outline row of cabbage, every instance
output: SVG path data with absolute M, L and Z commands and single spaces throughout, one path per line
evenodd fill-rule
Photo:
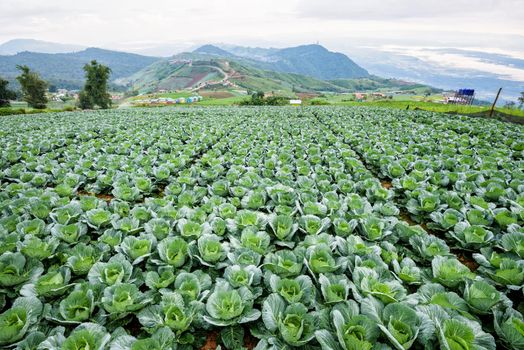
M 524 145 L 521 126 L 468 118 L 438 118 L 429 113 L 408 114 L 401 118 L 395 113 L 385 114 L 383 110 L 376 110 L 379 116 L 354 114 L 333 122 L 332 127 L 343 134 L 347 142 L 354 147 L 365 162 L 370 165 L 379 176 L 391 180 L 399 202 L 416 222 L 426 222 L 429 228 L 444 235 L 459 248 L 476 253 L 475 258 L 481 266 L 481 270 L 491 276 L 494 282 L 516 289 L 524 283 L 524 227 Z M 349 117 L 358 120 L 348 128 L 345 122 Z M 501 263 L 510 272 L 506 278 L 500 267 Z M 489 260 L 496 261 L 494 266 Z
M 364 154 L 349 135 L 357 135 L 362 122 L 375 119 L 378 126 L 389 115 L 350 110 L 323 109 L 303 110 L 263 108 L 259 109 L 213 109 L 160 112 L 140 111 L 85 113 L 34 121 L 21 118 L 12 120 L 2 131 L 8 142 L 2 157 L 0 288 L 4 306 L 0 319 L 0 345 L 31 349 L 146 349 L 198 349 L 210 330 L 219 329 L 222 344 L 229 349 L 241 349 L 246 330 L 259 339 L 257 349 L 434 349 L 495 349 L 496 345 L 517 349 L 524 348 L 523 320 L 509 291 L 523 287 L 494 279 L 515 278 L 515 270 L 506 271 L 501 263 L 498 271 L 473 273 L 452 254 L 447 242 L 401 220 L 396 201 L 405 206 L 398 191 L 385 189 L 359 159 Z M 47 174 L 45 184 L 34 183 L 27 173 Z M 29 133 L 34 122 L 36 133 Z

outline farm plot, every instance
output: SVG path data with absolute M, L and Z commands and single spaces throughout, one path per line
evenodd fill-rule
M 523 293 L 524 275 L 524 127 L 499 122 L 404 111 L 354 108 L 229 108 L 193 109 L 129 110 L 3 118 L 0 122 L 0 347 L 27 349 L 212 349 L 218 344 L 227 349 L 497 349 L 524 349 Z

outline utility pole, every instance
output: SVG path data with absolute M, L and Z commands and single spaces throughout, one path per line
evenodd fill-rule
M 502 88 L 499 88 L 499 89 L 493 104 L 491 108 L 489 117 L 491 118 L 493 114 L 495 107 L 499 97 L 502 90 Z

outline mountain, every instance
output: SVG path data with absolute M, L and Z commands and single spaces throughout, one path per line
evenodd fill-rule
M 404 90 L 427 87 L 417 84 L 408 83 L 392 79 L 385 79 L 369 76 L 365 78 L 347 79 L 323 80 L 300 74 L 261 69 L 251 63 L 252 61 L 230 54 L 226 57 L 201 52 L 219 52 L 215 49 L 208 47 L 201 50 L 197 48 L 196 52 L 184 53 L 156 62 L 151 65 L 127 78 L 120 79 L 115 82 L 127 86 L 142 93 L 154 92 L 160 90 L 196 90 L 204 88 L 213 89 L 231 89 L 272 92 L 288 96 L 303 92 L 335 92 L 340 93 L 389 88 Z
M 314 77 L 322 80 L 356 78 L 361 78 L 368 77 L 369 73 L 363 68 L 358 65 L 344 54 L 332 52 L 320 45 L 304 45 L 301 46 L 283 49 L 279 50 L 268 56 L 268 62 L 263 62 L 258 65 L 262 68 L 284 72 L 300 74 Z
M 224 57 L 229 57 L 236 56 L 237 59 L 243 60 L 252 65 L 261 69 L 289 73 L 304 75 L 323 80 L 362 78 L 371 76 L 366 70 L 358 65 L 348 57 L 341 53 L 332 52 L 320 45 L 303 45 L 295 47 L 280 49 L 272 49 L 250 48 L 230 46 L 230 50 L 211 45 L 206 45 L 194 51 L 196 53 L 208 53 Z
M 272 48 L 248 47 L 242 46 L 223 44 L 221 44 L 220 47 L 228 52 L 240 57 L 261 61 L 267 61 L 269 56 L 278 51 L 280 49 Z
M 95 48 L 89 48 L 77 52 L 50 54 L 23 51 L 14 55 L 0 55 L 0 75 L 12 83 L 12 89 L 18 87 L 15 77 L 19 74 L 16 65 L 26 65 L 38 72 L 47 81 L 59 88 L 80 89 L 84 83 L 84 75 L 83 66 L 93 59 L 112 68 L 111 82 L 114 88 L 125 89 L 130 88 L 143 92 L 151 92 L 161 90 L 172 90 L 210 88 L 261 91 L 274 91 L 288 96 L 299 92 L 335 92 L 339 93 L 388 88 L 402 90 L 428 87 L 392 79 L 383 79 L 371 75 L 343 54 L 331 52 L 319 45 L 307 45 L 283 49 L 269 49 L 205 45 L 192 52 L 179 54 L 166 59 Z
M 21 52 L 27 51 L 39 53 L 48 53 L 52 54 L 57 53 L 66 53 L 80 51 L 87 47 L 77 45 L 56 43 L 38 40 L 30 39 L 15 39 L 6 42 L 0 45 L 0 55 L 14 55 Z
M 358 62 L 365 66 L 372 74 L 384 77 L 395 77 L 399 79 L 417 82 L 449 90 L 457 90 L 463 88 L 471 88 L 476 90 L 476 97 L 493 101 L 499 87 L 503 88 L 500 101 L 515 101 L 524 89 L 524 59 L 504 54 L 488 52 L 482 52 L 477 49 L 437 48 L 420 48 L 404 47 L 392 48 L 352 47 L 347 50 L 352 52 L 352 57 Z
M 83 66 L 92 60 L 96 60 L 101 63 L 111 68 L 112 72 L 111 79 L 113 80 L 129 76 L 159 60 L 159 58 L 95 48 L 89 48 L 78 52 L 68 53 L 52 54 L 29 52 L 22 52 L 15 55 L 0 56 L 0 76 L 4 77 L 15 84 L 14 79 L 19 73 L 15 66 L 20 65 L 26 65 L 38 72 L 46 80 L 60 88 L 77 89 L 82 88 L 84 81 L 84 75 Z
M 234 57 L 235 55 L 225 50 L 224 50 L 217 46 L 213 45 L 205 45 L 200 47 L 193 51 L 195 53 L 211 55 L 223 57 Z

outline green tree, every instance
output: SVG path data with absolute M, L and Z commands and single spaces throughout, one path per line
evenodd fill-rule
M 260 91 L 252 93 L 251 98 L 240 102 L 240 105 L 258 106 L 267 105 L 274 106 L 278 106 L 287 105 L 289 102 L 289 98 L 277 96 L 271 96 L 265 97 L 265 93 L 263 91 Z
M 264 98 L 265 94 L 263 91 L 259 91 L 254 93 L 253 92 L 251 99 L 252 97 L 252 104 L 255 105 L 264 105 L 265 103 Z
M 84 69 L 86 77 L 86 82 L 83 89 L 79 95 L 79 107 L 83 109 L 92 109 L 97 106 L 102 109 L 110 108 L 111 104 L 111 98 L 107 91 L 107 83 L 111 73 L 111 69 L 108 67 L 98 63 L 95 59 L 84 66 Z
M 16 97 L 16 93 L 13 91 L 8 89 L 7 86 L 9 83 L 8 81 L 1 78 L 0 79 L 0 107 L 9 107 L 10 105 L 10 100 L 14 100 Z
M 20 84 L 24 101 L 25 101 L 32 107 L 38 109 L 42 109 L 46 108 L 47 101 L 46 93 L 48 85 L 44 80 L 42 80 L 38 73 L 31 70 L 28 66 L 24 65 L 23 66 L 17 65 L 17 69 L 21 71 L 21 74 L 16 78 Z
M 504 106 L 506 108 L 511 109 L 515 108 L 516 104 L 514 101 L 508 101 L 510 102 L 506 102 Z
M 524 92 L 521 92 L 521 96 L 519 97 L 518 98 L 519 104 L 519 108 L 522 108 L 524 104 Z

